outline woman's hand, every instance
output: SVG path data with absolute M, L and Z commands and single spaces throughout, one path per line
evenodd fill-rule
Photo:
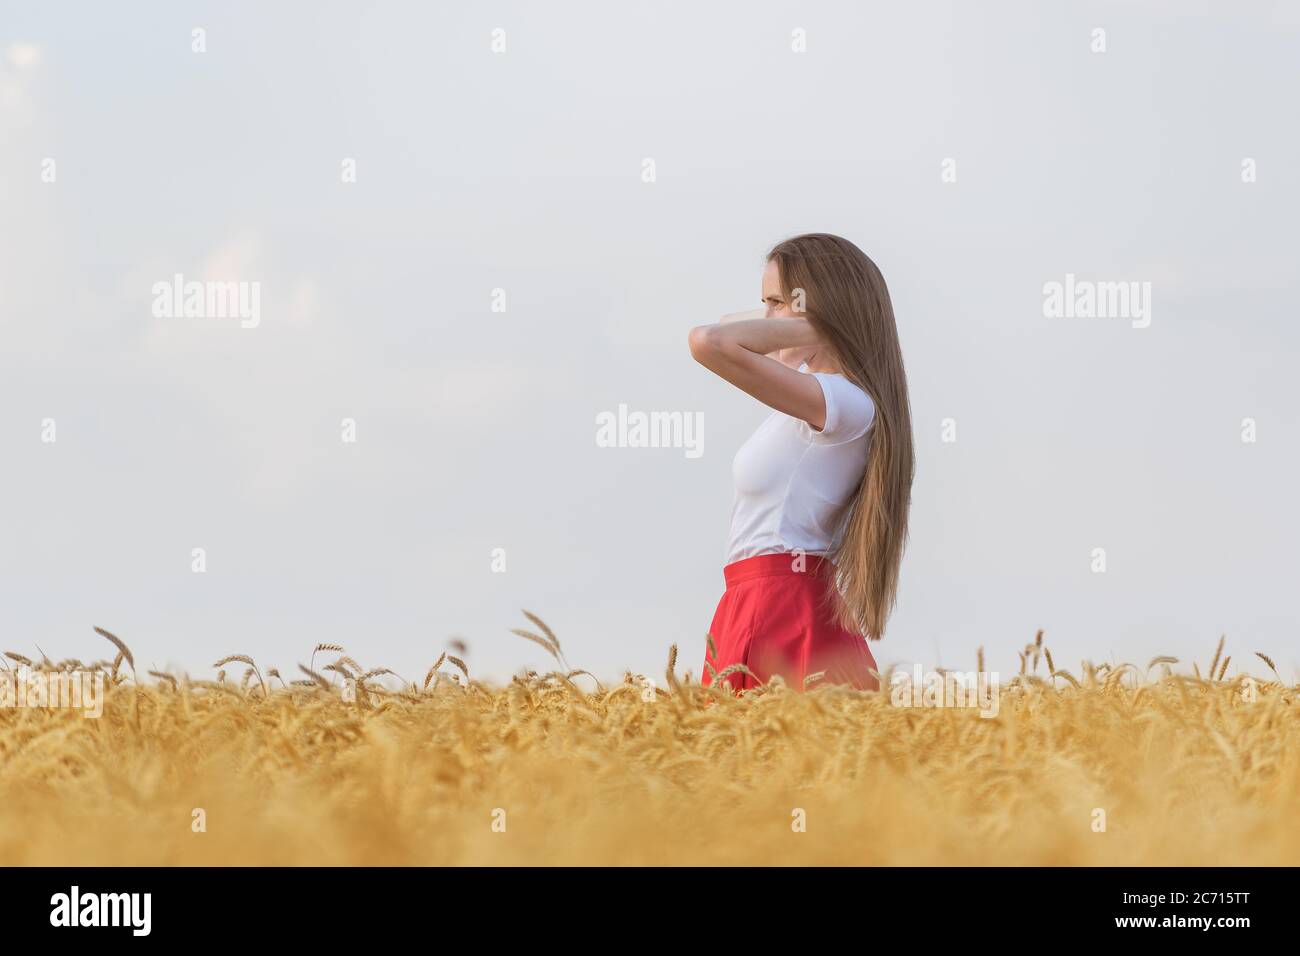
M 693 328 L 688 338 L 692 355 L 701 364 L 770 407 L 806 422 L 814 429 L 821 430 L 825 423 L 825 399 L 819 382 L 812 376 L 801 373 L 781 360 L 771 357 L 772 353 L 787 355 L 818 349 L 822 344 L 810 321 L 801 317 L 746 318 L 728 316 L 720 324 Z
M 815 355 L 821 350 L 821 346 L 804 346 L 806 347 L 786 348 L 770 354 L 771 357 L 793 369 L 798 370 L 806 363 L 810 362 Z

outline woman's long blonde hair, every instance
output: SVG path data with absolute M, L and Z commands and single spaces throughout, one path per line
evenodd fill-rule
M 835 619 L 843 626 L 879 640 L 896 599 L 900 565 L 906 541 L 911 489 L 915 468 L 909 397 L 896 323 L 886 283 L 876 264 L 851 241 L 829 234 L 805 234 L 785 240 L 771 249 L 767 260 L 776 262 L 787 303 L 803 303 L 803 312 L 833 353 L 844 375 L 868 394 L 875 405 L 868 461 L 863 479 L 849 507 L 843 541 L 832 558 L 837 570 L 837 587 L 832 589 Z

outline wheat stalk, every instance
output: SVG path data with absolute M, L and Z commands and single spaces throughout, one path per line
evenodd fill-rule
M 173 690 L 178 689 L 178 683 L 176 678 L 172 675 L 168 673 L 150 670 L 146 673 L 160 680 L 168 681 Z
M 1225 646 L 1226 635 L 1221 635 L 1214 656 L 1210 665 L 1209 673 L 1212 680 L 1217 669 L 1221 654 Z
M 299 664 L 300 670 L 318 686 L 327 691 L 331 689 L 330 683 L 323 676 L 306 666 Z
M 1218 676 L 1218 681 L 1222 682 L 1230 661 L 1231 659 L 1231 654 L 1223 660 Z
M 733 663 L 725 668 L 714 676 L 713 681 L 716 684 L 721 682 L 734 673 L 738 673 L 757 678 L 747 666 L 741 663 Z
M 561 652 L 561 646 L 558 638 L 545 622 L 540 617 L 525 609 L 522 612 L 529 621 L 539 628 L 555 648 L 557 655 Z
M 121 639 L 104 629 L 96 626 L 94 628 L 95 632 L 106 638 L 117 647 L 119 652 L 131 667 L 134 676 L 136 671 L 132 654 L 129 649 Z
M 246 655 L 238 654 L 233 654 L 219 660 L 212 665 L 215 668 L 221 668 L 230 663 L 237 662 L 244 663 L 251 666 L 255 663 L 252 658 Z
M 560 659 L 558 650 L 554 647 L 544 638 L 532 632 L 523 629 L 513 628 L 511 633 L 531 641 L 542 647 L 559 662 L 563 663 Z
M 434 664 L 430 668 L 423 683 L 423 689 L 427 690 L 430 681 L 438 671 L 447 656 L 444 651 Z
M 1270 657 L 1260 652 L 1255 652 L 1256 656 L 1266 663 L 1273 672 L 1280 682 L 1281 680 L 1280 675 L 1277 671 L 1273 661 Z
M 354 675 L 340 662 L 335 662 L 323 666 L 321 670 L 326 671 L 330 671 L 342 675 L 345 679 L 350 680 L 355 679 Z
M 233 654 L 225 657 L 211 665 L 216 668 L 221 668 L 230 663 L 237 662 L 248 665 L 252 673 L 256 674 L 262 689 L 264 698 L 269 693 L 265 682 L 252 657 L 244 654 Z M 245 689 L 250 678 L 250 673 L 246 671 L 241 683 L 241 690 Z
M 341 645 L 333 643 L 319 643 L 314 647 L 309 664 L 309 669 L 314 669 L 314 658 L 317 653 L 322 652 L 333 652 L 344 653 L 345 651 Z

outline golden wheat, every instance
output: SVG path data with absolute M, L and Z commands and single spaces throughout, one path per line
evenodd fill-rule
M 375 864 L 1173 864 L 1295 865 L 1300 856 L 1300 688 L 1240 674 L 1225 683 L 1226 658 L 1205 679 L 1167 672 L 1173 658 L 1155 658 L 1145 672 L 1132 664 L 1082 666 L 1080 680 L 1055 667 L 1039 635 L 1026 653 L 1042 653 L 1056 682 L 1023 671 L 999 689 L 997 716 L 985 719 L 974 709 L 894 707 L 889 692 L 857 692 L 809 677 L 807 692 L 776 684 L 738 694 L 675 673 L 676 653 L 669 652 L 668 687 L 646 695 L 647 677 L 632 673 L 608 689 L 581 670 L 521 674 L 500 688 L 471 680 L 463 661 L 444 654 L 417 688 L 381 667 L 362 675 L 353 700 L 311 667 L 277 691 L 196 680 L 151 671 L 157 681 L 110 683 L 97 721 L 69 708 L 0 708 L 0 865 Z M 192 810 L 205 809 L 207 832 L 191 832 Z M 791 831 L 794 810 L 806 814 L 807 832 Z M 495 810 L 505 810 L 506 832 L 492 830 Z M 1157 681 L 1143 678 L 1158 663 L 1167 669 Z M 444 659 L 466 675 L 442 675 Z M 734 664 L 717 676 L 747 672 Z M 1105 832 L 1093 829 L 1104 810 Z
M 116 646 L 121 657 L 125 659 L 135 673 L 135 668 L 133 656 L 125 644 L 116 636 L 110 632 L 100 627 L 95 627 L 94 630 L 107 639 Z

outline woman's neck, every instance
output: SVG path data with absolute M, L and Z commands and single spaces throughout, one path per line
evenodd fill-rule
M 819 350 L 806 358 L 805 362 L 809 371 L 836 374 L 841 374 L 841 369 L 832 356 L 821 350 Z

